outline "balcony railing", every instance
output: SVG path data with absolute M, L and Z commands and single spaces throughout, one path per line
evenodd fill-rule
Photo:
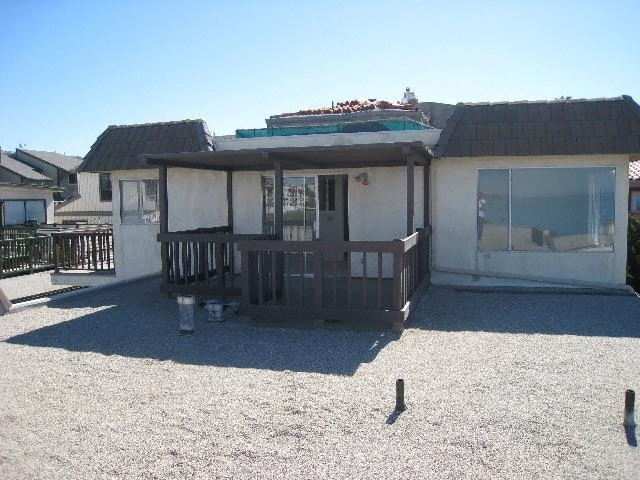
M 233 234 L 229 227 L 217 227 L 208 229 L 200 229 L 180 232 L 162 233 L 157 236 L 158 240 L 161 244 L 162 266 L 162 278 L 161 291 L 168 293 L 198 293 L 216 295 L 240 295 L 240 284 L 237 274 L 239 270 L 236 265 L 238 242 L 246 240 L 269 239 L 274 236 L 255 234 Z
M 61 232 L 55 232 L 51 234 L 55 250 L 55 271 L 65 270 L 115 271 L 115 265 L 113 247 L 113 233 L 111 227 L 102 227 L 98 228 L 83 229 Z
M 53 268 L 53 249 L 52 238 L 45 236 L 28 236 L 23 232 L 15 232 L 11 235 L 14 238 L 5 238 L 4 231 L 2 237 L 5 239 L 0 239 L 0 278 L 11 275 L 30 273 L 41 270 L 45 270 Z

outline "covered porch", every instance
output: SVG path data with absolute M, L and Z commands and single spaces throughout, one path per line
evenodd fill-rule
M 239 297 L 240 312 L 258 320 L 290 319 L 316 323 L 330 321 L 376 327 L 400 329 L 428 282 L 429 248 L 429 165 L 432 154 L 422 142 L 396 142 L 392 143 L 228 150 L 182 154 L 146 155 L 147 163 L 159 168 L 160 241 L 162 264 L 162 291 L 169 293 L 191 293 L 207 297 Z M 171 169 L 192 169 L 218 172 L 226 186 L 226 225 L 202 225 L 186 230 L 170 231 L 170 174 Z M 347 204 L 356 196 L 347 194 L 350 180 L 368 185 L 367 170 L 386 173 L 390 167 L 402 172 L 402 188 L 395 192 L 393 183 L 389 183 L 390 209 L 395 218 L 406 215 L 406 228 L 387 240 L 369 239 L 351 229 L 355 207 Z M 262 173 L 262 205 L 252 205 L 253 210 L 262 208 L 262 225 L 250 233 L 234 227 L 234 208 L 236 219 L 244 214 L 234 202 L 240 195 L 234 191 L 234 176 L 244 172 Z M 372 228 L 385 219 L 373 207 L 364 212 Z M 305 198 L 301 209 L 296 206 L 296 193 Z M 385 184 L 385 175 L 377 175 L 374 181 Z M 360 175 L 343 174 L 362 168 Z M 235 189 L 245 188 L 236 181 Z M 416 203 L 420 214 L 416 220 Z

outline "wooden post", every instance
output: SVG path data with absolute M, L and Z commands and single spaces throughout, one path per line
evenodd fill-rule
M 274 233 L 281 241 L 283 238 L 283 173 L 281 161 L 275 161 L 274 165 Z
M 406 177 L 407 183 L 407 236 L 414 234 L 414 207 L 415 203 L 414 196 L 414 192 L 415 188 L 414 181 L 415 159 L 409 152 L 407 146 L 402 149 L 406 159 L 407 167 Z
M 160 233 L 168 233 L 168 170 L 166 166 L 161 166 L 159 169 L 159 185 Z M 168 284 L 168 250 L 169 246 L 168 242 L 161 242 L 161 263 L 163 284 Z
M 233 227 L 233 178 L 232 173 L 233 173 L 230 169 L 227 173 L 227 180 L 226 184 L 227 196 L 227 224 L 230 229 L 232 234 L 234 232 Z
M 393 253 L 393 309 L 397 311 L 401 311 L 403 307 L 402 303 L 402 270 L 403 244 L 402 240 L 394 240 L 393 242 L 395 247 Z

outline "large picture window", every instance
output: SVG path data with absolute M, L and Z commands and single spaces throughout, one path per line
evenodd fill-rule
M 478 249 L 482 251 L 550 251 L 613 250 L 615 220 L 615 167 L 594 167 L 590 168 L 535 168 L 478 170 L 477 225 Z
M 159 223 L 158 180 L 120 180 L 120 206 L 121 220 L 122 224 L 152 224 Z
M 45 200 L 38 199 L 36 200 L 6 200 L 2 202 L 3 218 L 3 226 L 16 225 L 23 225 L 28 222 L 36 222 L 39 224 L 46 224 L 46 209 Z

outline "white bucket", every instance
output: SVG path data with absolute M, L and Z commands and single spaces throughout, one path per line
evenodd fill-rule
M 218 301 L 219 300 L 208 300 L 205 304 L 204 308 L 208 313 L 208 322 L 219 322 L 223 321 L 223 304 Z
M 190 334 L 194 333 L 194 312 L 195 296 L 191 295 L 178 295 L 177 300 L 179 312 L 179 330 L 180 334 Z

